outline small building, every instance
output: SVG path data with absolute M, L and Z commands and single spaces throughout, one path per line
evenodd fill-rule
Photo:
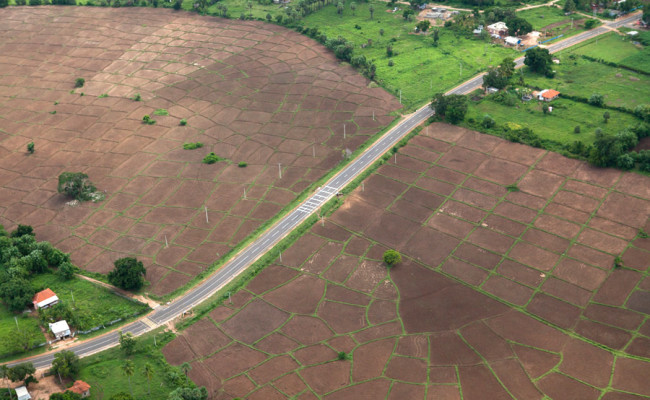
M 560 60 L 556 58 L 552 58 L 552 62 L 555 64 L 559 64 L 558 65 L 560 64 Z
M 514 46 L 518 46 L 521 42 L 520 38 L 509 36 L 508 35 L 505 39 L 505 44 L 507 45 Z
M 628 34 L 626 35 L 633 36 L 637 36 L 639 34 L 638 31 L 630 31 L 626 33 Z
M 547 89 L 540 91 L 537 95 L 537 96 L 539 100 L 549 102 L 557 98 L 560 94 L 561 93 L 557 91 L 552 89 Z
M 487 94 L 491 94 L 498 93 L 499 91 L 499 89 L 494 87 L 488 87 L 486 90 Z
M 426 18 L 437 19 L 444 19 L 445 15 L 443 12 L 427 12 L 425 15 Z
M 79 394 L 82 398 L 89 397 L 90 395 L 90 390 L 91 386 L 87 383 L 83 381 L 79 380 L 78 380 L 73 383 L 72 387 L 66 390 Z
M 32 398 L 27 389 L 25 386 L 20 386 L 15 389 L 17 400 L 31 400 Z
M 50 330 L 57 340 L 60 339 L 70 336 L 71 334 L 70 328 L 65 320 L 61 320 L 54 323 L 49 323 L 49 328 Z
M 473 34 L 476 35 L 481 35 L 483 31 L 484 28 L 483 25 L 478 25 L 478 27 L 477 28 L 473 30 Z
M 507 35 L 508 31 L 508 27 L 505 23 L 500 21 L 493 24 L 487 26 L 487 28 L 488 32 L 492 35 L 498 35 L 499 37 Z
M 50 289 L 48 288 L 35 294 L 32 300 L 35 309 L 37 310 L 41 308 L 47 308 L 56 304 L 59 302 L 59 299 L 55 293 Z

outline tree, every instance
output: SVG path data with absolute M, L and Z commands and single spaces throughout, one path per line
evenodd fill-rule
M 116 260 L 114 263 L 115 268 L 108 275 L 108 279 L 110 283 L 120 288 L 127 290 L 136 290 L 141 288 L 145 282 L 144 277 L 146 273 L 146 269 L 144 268 L 143 263 L 132 257 L 126 257 Z
M 598 107 L 602 107 L 604 104 L 604 97 L 603 95 L 598 93 L 593 93 L 590 97 L 588 101 L 591 105 Z
M 8 0 L 0 0 L 0 8 L 7 7 L 9 3 Z
M 408 9 L 408 8 L 403 11 L 402 15 L 404 19 L 404 20 L 408 20 L 410 21 L 414 12 L 412 9 Z
M 545 102 L 543 103 L 542 104 L 542 110 L 544 114 L 548 114 L 549 110 L 549 105 Z
M 34 142 L 29 142 L 27 145 L 27 151 L 31 154 L 33 154 L 35 150 L 35 146 Z
M 35 292 L 35 290 L 27 280 L 21 277 L 13 277 L 3 283 L 0 287 L 0 296 L 11 312 L 22 312 L 28 304 L 30 304 Z
M 59 265 L 56 274 L 64 280 L 69 280 L 73 278 L 75 273 L 77 269 L 74 265 L 69 262 L 64 262 Z
M 516 63 L 514 61 L 511 57 L 507 57 L 502 60 L 498 67 L 499 71 L 500 74 L 508 78 L 508 79 L 512 77 L 514 75 Z
M 39 332 L 29 329 L 22 329 L 16 328 L 15 333 L 9 337 L 10 347 L 16 351 L 20 352 L 24 352 L 29 350 L 33 348 L 39 338 Z
M 357 6 L 356 2 L 351 2 L 350 5 L 350 9 L 352 10 L 353 16 L 357 15 L 355 14 Z
M 185 362 L 180 365 L 180 367 L 181 371 L 185 374 L 186 378 L 189 372 L 192 368 L 191 364 L 187 363 L 189 362 Z
M 400 263 L 402 259 L 400 253 L 394 250 L 390 249 L 386 251 L 385 251 L 383 255 L 383 260 L 386 265 L 390 267 L 394 266 L 395 264 Z
M 576 7 L 574 1 L 572 0 L 567 0 L 564 6 L 564 9 L 565 13 L 572 13 L 576 11 Z
M 131 393 L 131 397 L 133 394 L 131 383 L 131 376 L 133 376 L 135 369 L 133 361 L 129 360 L 125 360 L 125 361 L 122 367 L 122 370 L 125 376 L 127 376 L 129 384 L 129 388 Z
M 0 366 L 0 376 L 1 376 L 6 387 L 8 387 L 7 382 L 6 382 L 9 376 L 9 367 L 5 364 L 4 364 Z M 13 392 L 9 388 L 10 398 L 13 399 Z
M 598 23 L 598 20 L 594 19 L 589 19 L 585 21 L 584 24 L 585 29 L 591 29 L 595 27 Z
M 49 400 L 82 400 L 82 398 L 80 394 L 67 390 L 67 391 L 60 393 L 54 393 L 50 395 Z
M 499 89 L 503 89 L 507 86 L 509 81 L 508 78 L 501 74 L 498 68 L 490 67 L 488 71 L 483 77 L 483 87 L 486 89 L 492 87 Z
M 342 17 L 343 12 L 344 8 L 344 6 L 342 2 L 338 2 L 337 5 L 337 13 Z
M 433 38 L 434 46 L 437 47 L 439 42 L 439 29 L 434 29 L 433 34 Z
M 548 50 L 537 47 L 527 50 L 525 55 L 524 64 L 526 65 L 534 72 L 545 74 L 549 71 L 552 64 L 552 58 Z
M 151 397 L 151 386 L 150 384 L 152 379 L 154 375 L 154 371 L 153 367 L 151 363 L 148 362 L 144 364 L 144 367 L 142 373 L 146 378 L 148 383 L 148 389 L 149 397 Z
M 125 334 L 120 332 L 120 336 L 119 341 L 121 350 L 128 356 L 133 354 L 135 352 L 135 348 L 137 344 L 135 337 L 134 338 L 130 331 Z
M 372 21 L 374 14 L 374 10 L 375 12 L 374 6 L 371 4 L 370 4 L 368 9 L 370 14 L 370 18 Z
M 8 378 L 13 382 L 24 381 L 26 386 L 28 384 L 27 380 L 31 377 L 33 380 L 33 375 L 36 370 L 32 363 L 25 363 L 19 364 L 13 367 L 8 369 Z
M 81 201 L 92 200 L 92 194 L 96 191 L 96 187 L 88 180 L 88 175 L 80 172 L 64 172 L 59 176 L 58 185 L 58 192 L 64 194 L 69 197 Z
M 431 24 L 430 23 L 428 20 L 423 20 L 419 22 L 418 21 L 417 27 L 420 31 L 425 32 L 428 30 Z
M 510 19 L 506 21 L 508 28 L 509 33 L 511 36 L 526 35 L 533 31 L 532 24 L 523 18 L 516 17 Z
M 62 351 L 54 355 L 54 360 L 52 361 L 52 365 L 51 372 L 57 374 L 60 380 L 61 384 L 63 384 L 62 379 L 63 377 L 70 378 L 74 378 L 79 372 L 79 357 L 75 355 L 72 351 Z
M 650 7 L 644 7 L 643 10 L 642 20 L 647 24 L 650 24 Z
M 32 227 L 28 225 L 23 225 L 19 224 L 15 230 L 11 232 L 10 237 L 14 238 L 21 237 L 26 235 L 35 236 L 33 232 L 33 227 Z
M 208 397 L 208 393 L 205 387 L 196 388 L 180 387 L 170 393 L 167 400 L 206 400 Z
M 437 93 L 434 97 L 430 106 L 438 116 L 442 117 L 447 121 L 451 123 L 456 123 L 462 121 L 464 118 L 468 108 L 466 96 L 453 94 L 446 96 L 441 93 Z
M 610 115 L 608 111 L 606 111 L 603 115 L 604 123 L 607 123 L 610 117 Z

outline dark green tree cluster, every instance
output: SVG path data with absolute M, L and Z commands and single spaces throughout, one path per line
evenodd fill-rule
M 1 368 L 0 373 L 12 382 L 23 382 L 26 387 L 31 383 L 38 383 L 38 380 L 33 376 L 36 370 L 32 363 L 28 362 L 19 364 L 12 367 L 8 367 L 4 365 L 0 367 Z
M 120 288 L 127 290 L 137 290 L 144 286 L 146 270 L 143 265 L 143 263 L 132 257 L 127 257 L 116 260 L 114 263 L 115 268 L 108 275 L 108 279 L 110 283 Z
M 487 74 L 483 78 L 483 87 L 485 88 L 492 87 L 496 88 L 501 89 L 505 88 L 509 83 L 511 78 L 514 73 L 515 64 L 512 58 L 505 58 L 498 67 L 489 67 Z
M 524 62 L 525 65 L 529 67 L 531 71 L 551 77 L 553 76 L 552 67 L 553 63 L 552 58 L 548 49 L 544 49 L 537 47 L 526 51 Z
M 0 297 L 9 310 L 16 312 L 21 311 L 30 303 L 35 292 L 35 288 L 29 283 L 29 277 L 36 274 L 40 274 L 48 271 L 48 267 L 59 267 L 65 263 L 69 263 L 69 255 L 60 251 L 47 242 L 37 242 L 31 226 L 20 225 L 9 235 L 0 224 Z
M 467 97 L 463 95 L 457 95 L 455 94 L 446 96 L 442 93 L 437 93 L 431 101 L 430 107 L 434 110 L 437 117 L 453 124 L 463 121 L 468 110 Z
M 596 130 L 596 139 L 593 145 L 589 150 L 589 160 L 593 165 L 601 167 L 615 167 L 627 170 L 635 168 L 637 165 L 640 170 L 650 172 L 650 151 L 644 150 L 637 152 L 631 151 L 638 143 L 640 139 L 650 136 L 650 124 L 643 122 L 635 126 L 627 128 L 614 135 L 604 133 L 600 130 Z
M 79 357 L 71 351 L 62 351 L 55 354 L 52 362 L 52 366 L 50 372 L 57 375 L 62 385 L 63 383 L 63 378 L 67 378 L 74 379 L 80 371 Z
M 50 394 L 49 400 L 82 400 L 82 396 L 80 394 L 67 390 L 64 392 Z

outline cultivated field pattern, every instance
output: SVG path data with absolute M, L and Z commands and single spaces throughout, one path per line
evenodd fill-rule
M 282 399 L 533 399 L 630 400 L 650 397 L 650 277 L 650 239 L 641 237 L 640 228 L 650 232 L 650 179 L 636 174 L 590 168 L 586 163 L 449 125 L 434 124 L 410 141 L 408 145 L 370 176 L 324 224 L 319 223 L 244 288 L 169 344 L 163 351 L 170 363 L 192 362 L 191 379 L 209 388 L 213 399 Z M 384 251 L 393 247 L 406 255 L 402 263 L 389 270 L 380 262 Z M 616 256 L 622 255 L 622 266 L 614 267 Z M 338 352 L 345 352 L 348 358 L 340 361 Z
M 46 240 L 72 255 L 72 262 L 89 271 L 107 273 L 119 256 L 136 256 L 144 262 L 152 294 L 164 295 L 182 286 L 294 199 L 296 195 L 339 162 L 345 149 L 353 150 L 393 119 L 388 114 L 400 104 L 380 88 L 367 88 L 369 82 L 349 67 L 339 65 L 334 56 L 316 42 L 289 30 L 270 24 L 224 20 L 168 10 L 134 8 L 104 9 L 85 7 L 13 7 L 0 10 L 0 223 L 10 230 L 18 223 L 34 225 L 38 240 Z M 70 206 L 56 191 L 58 174 L 65 171 L 85 172 L 107 198 L 102 202 Z M 202 158 L 211 151 L 228 160 L 211 165 L 201 164 Z M 182 149 L 184 142 L 204 142 L 205 148 L 191 151 Z M 85 86 L 70 93 L 78 77 L 85 78 Z M 158 121 L 153 126 L 141 123 L 145 113 Z M 27 155 L 26 144 L 33 141 L 36 152 Z M 168 117 L 151 114 L 158 108 L 168 111 Z M 142 102 L 130 100 L 139 92 Z M 187 119 L 187 126 L 180 126 L 180 119 Z M 238 169 L 239 161 L 249 165 Z

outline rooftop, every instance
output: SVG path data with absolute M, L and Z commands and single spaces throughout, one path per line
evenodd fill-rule
M 79 380 L 78 380 L 74 382 L 73 386 L 68 389 L 68 390 L 78 394 L 82 394 L 88 390 L 89 390 L 91 386 L 87 383 L 83 381 Z
M 35 294 L 32 301 L 35 303 L 39 303 L 52 297 L 57 297 L 56 295 L 51 289 L 47 288 L 47 289 L 41 291 Z

